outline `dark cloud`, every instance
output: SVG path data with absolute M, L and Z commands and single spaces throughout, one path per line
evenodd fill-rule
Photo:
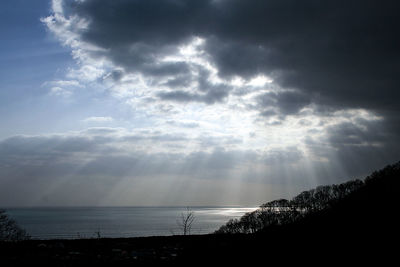
M 374 143 L 378 144 L 382 144 L 385 140 L 385 135 L 381 130 L 380 132 L 380 127 L 376 127 L 380 123 L 366 123 L 361 125 L 357 125 L 353 123 L 349 122 L 345 122 L 338 125 L 332 126 L 326 129 L 331 146 L 332 145 L 336 147 L 355 146 L 360 146 L 364 144 L 370 145 Z
M 229 94 L 233 87 L 225 84 L 214 84 L 209 81 L 210 72 L 198 65 L 192 67 L 195 67 L 197 73 L 196 78 L 190 76 L 182 77 L 182 76 L 175 79 L 170 80 L 166 83 L 172 82 L 175 86 L 175 88 L 169 91 L 160 92 L 157 96 L 162 100 L 166 100 L 178 102 L 200 102 L 208 104 L 213 104 L 219 102 L 223 102 Z M 194 93 L 193 90 L 187 91 L 182 90 L 177 88 L 188 86 L 189 80 L 192 82 L 196 82 L 197 85 Z
M 210 60 L 217 65 L 220 75 L 230 75 L 253 76 L 260 73 L 270 74 L 283 87 L 297 88 L 310 95 L 316 94 L 321 96 L 320 100 L 329 105 L 372 108 L 377 109 L 399 109 L 397 104 L 399 77 L 396 70 L 399 69 L 399 24 L 396 11 L 399 7 L 397 1 L 378 1 L 374 0 L 341 2 L 335 1 L 320 2 L 311 0 L 298 2 L 294 0 L 242 1 L 237 0 L 223 1 L 192 1 L 174 0 L 162 1 L 89 0 L 71 3 L 68 10 L 90 20 L 90 27 L 81 33 L 84 40 L 107 50 L 105 55 L 126 69 L 132 69 L 155 75 L 173 75 L 187 71 L 187 65 L 181 61 L 175 64 L 154 64 L 160 56 L 173 52 L 177 45 L 187 42 L 196 35 L 206 39 L 206 51 L 210 56 Z
M 213 104 L 217 102 L 220 102 L 228 96 L 228 92 L 227 91 L 219 90 L 210 90 L 206 93 L 204 94 L 194 93 L 178 90 L 174 90 L 176 91 L 169 91 L 161 92 L 157 94 L 158 97 L 163 100 L 167 100 L 177 102 L 200 102 L 208 104 Z
M 323 137 L 318 138 L 306 137 L 305 143 L 309 150 L 317 157 L 327 159 L 331 162 L 333 162 L 347 174 L 356 177 L 361 177 L 372 171 L 380 168 L 389 163 L 398 161 L 400 154 L 400 146 L 398 141 L 398 136 L 394 133 L 386 129 L 386 122 L 381 120 L 368 120 L 359 118 L 352 122 L 343 122 L 327 127 L 324 131 Z
M 121 80 L 121 79 L 124 75 L 124 72 L 121 70 L 114 70 L 108 74 L 105 78 L 111 77 L 110 78 L 117 82 Z
M 256 97 L 255 98 L 258 104 L 255 108 L 260 111 L 261 116 L 268 117 L 276 115 L 284 116 L 289 115 L 298 114 L 301 109 L 311 104 L 311 100 L 304 93 L 297 91 L 283 91 L 279 92 L 268 92 Z
M 202 96 L 201 96 L 197 94 L 193 94 L 193 93 L 180 90 L 175 90 L 177 91 L 167 91 L 158 93 L 158 97 L 161 99 L 165 100 L 169 100 L 179 102 L 203 102 Z
M 162 85 L 172 88 L 185 88 L 190 87 L 190 86 L 193 81 L 193 77 L 192 77 L 189 75 L 178 75 L 171 78 L 170 78 L 165 82 Z
M 277 104 L 282 114 L 297 114 L 301 109 L 305 107 L 311 103 L 311 100 L 304 94 L 300 92 L 282 92 L 276 95 Z
M 223 74 L 230 75 L 234 74 L 253 75 L 259 72 L 271 74 L 281 86 L 300 89 L 310 95 L 316 94 L 321 95 L 320 101 L 331 105 L 356 107 L 377 108 L 398 107 L 391 97 L 397 92 L 398 77 L 394 70 L 398 68 L 399 54 L 397 48 L 399 44 L 399 24 L 395 10 L 399 7 L 397 1 L 362 1 L 348 1 L 344 4 L 337 1 L 264 1 L 245 2 L 241 1 L 226 1 L 222 3 L 228 15 L 221 18 L 222 24 L 214 42 L 209 42 L 209 51 Z

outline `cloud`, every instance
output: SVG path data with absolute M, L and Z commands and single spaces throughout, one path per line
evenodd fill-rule
M 279 92 L 270 92 L 259 95 L 255 97 L 255 98 L 258 103 L 256 109 L 260 111 L 261 115 L 266 117 L 276 115 L 280 115 L 284 116 L 289 115 L 294 115 L 298 114 L 300 110 L 306 107 L 311 104 L 311 100 L 304 93 L 297 91 L 283 91 Z
M 180 121 L 170 120 L 166 122 L 168 125 L 177 126 L 175 127 L 192 128 L 196 128 L 200 126 L 201 125 L 197 122 L 193 121 Z
M 309 157 L 338 165 L 345 173 L 355 177 L 359 177 L 368 172 L 371 172 L 387 164 L 387 162 L 396 162 L 399 157 L 399 149 L 398 136 L 394 133 L 386 129 L 386 121 L 381 117 L 373 117 L 372 114 L 363 114 L 363 116 L 356 112 L 344 114 L 342 120 L 328 125 L 322 128 L 320 133 L 315 135 L 311 134 L 305 137 L 305 143 L 309 153 Z
M 128 72 L 138 72 L 146 76 L 161 77 L 181 76 L 181 82 L 193 77 L 192 67 L 207 69 L 203 65 L 179 58 L 175 61 L 165 60 L 168 56 L 177 56 L 181 47 L 191 43 L 194 38 L 201 37 L 204 42 L 193 49 L 199 49 L 206 61 L 215 67 L 221 77 L 233 76 L 252 77 L 263 74 L 273 77 L 274 82 L 285 88 L 295 88 L 301 91 L 303 96 L 326 105 L 356 108 L 370 108 L 378 110 L 398 109 L 397 100 L 398 75 L 394 71 L 399 63 L 397 16 L 394 11 L 399 4 L 395 1 L 382 2 L 373 0 L 365 1 L 362 5 L 357 1 L 350 1 L 344 5 L 331 0 L 323 4 L 312 1 L 297 2 L 292 0 L 280 1 L 275 0 L 246 2 L 236 0 L 228 1 L 203 1 L 199 3 L 191 1 L 120 1 L 87 0 L 81 1 L 55 2 L 54 15 L 43 20 L 52 31 L 87 57 L 106 59 Z M 181 101 L 199 101 L 210 104 L 221 101 L 230 91 L 211 87 L 205 96 L 181 91 L 159 93 L 162 99 Z M 291 106 L 282 106 L 288 112 L 296 112 Z M 168 80 L 172 84 L 178 80 Z
M 51 87 L 49 94 L 55 96 L 59 96 L 67 98 L 71 96 L 72 94 L 72 92 L 66 89 L 64 89 L 60 87 Z
M 55 81 L 50 81 L 42 83 L 42 87 L 49 88 L 49 95 L 53 96 L 57 96 L 65 98 L 69 98 L 73 95 L 75 90 L 78 88 L 81 89 L 85 87 L 78 81 L 76 80 L 53 80 Z
M 85 131 L 66 134 L 33 136 L 16 136 L 0 141 L 0 203 L 6 204 L 11 203 L 15 205 L 44 205 L 49 204 L 43 200 L 50 196 L 52 205 L 66 205 L 77 200 L 81 201 L 81 205 L 97 203 L 99 196 L 103 198 L 112 193 L 113 188 L 121 186 L 124 182 L 132 186 L 136 184 L 154 189 L 154 183 L 173 186 L 173 180 L 183 176 L 187 184 L 194 184 L 204 180 L 217 184 L 220 179 L 229 182 L 251 180 L 266 183 L 265 179 L 261 176 L 256 176 L 253 170 L 271 168 L 277 164 L 296 164 L 303 159 L 295 149 L 289 148 L 284 151 L 274 151 L 262 153 L 250 150 L 225 149 L 214 145 L 210 151 L 189 151 L 183 146 L 176 150 L 166 149 L 165 151 L 153 150 L 154 142 L 159 142 L 168 148 L 168 144 L 175 143 L 187 144 L 188 139 L 163 133 L 148 132 L 144 131 L 134 134 L 122 129 L 116 129 L 108 131 L 95 131 L 89 129 Z M 122 195 L 112 196 L 120 199 L 128 199 L 132 192 L 126 192 Z M 152 201 L 152 195 L 143 196 L 142 201 Z M 204 193 L 211 188 L 196 188 L 195 193 L 199 190 Z M 271 178 L 275 183 L 279 183 L 280 177 Z M 8 193 L 12 191 L 13 197 Z M 217 193 L 214 198 L 219 198 Z M 69 198 L 63 197 L 69 194 Z
M 65 82 L 48 83 L 57 93 L 75 82 L 109 93 L 132 108 L 135 118 L 134 124 L 151 125 L 153 129 L 148 132 L 129 133 L 124 130 L 101 128 L 88 130 L 85 134 L 92 136 L 98 134 L 113 140 L 105 146 L 118 154 L 95 156 L 99 161 L 93 160 L 84 168 L 88 172 L 102 167 L 105 161 L 116 162 L 108 172 L 121 171 L 120 175 L 125 175 L 134 170 L 139 173 L 161 169 L 168 173 L 202 166 L 206 176 L 227 176 L 231 169 L 255 168 L 252 164 L 266 164 L 271 169 L 259 168 L 272 174 L 287 173 L 326 177 L 362 174 L 362 166 L 381 168 L 384 160 L 388 163 L 398 160 L 400 137 L 398 74 L 400 53 L 398 48 L 400 44 L 397 10 L 399 6 L 398 1 L 333 1 L 259 0 L 251 1 L 231 0 L 227 1 L 141 0 L 100 0 L 68 1 L 54 0 L 52 14 L 42 20 L 49 30 L 65 45 L 69 47 L 78 66 L 68 71 Z M 290 168 L 308 158 L 315 173 Z M 166 132 L 165 125 L 174 130 L 178 129 L 183 132 Z M 165 167 L 164 160 L 174 162 Z M 210 170 L 225 170 L 217 174 Z M 242 160 L 248 157 L 254 161 Z
M 238 168 L 242 165 L 253 163 L 258 164 L 272 164 L 277 162 L 294 163 L 301 159 L 301 152 L 295 148 L 289 148 L 281 150 L 277 149 L 261 153 L 249 150 L 228 150 L 220 147 L 227 142 L 231 142 L 231 138 L 219 139 L 215 137 L 213 141 L 207 144 L 214 148 L 208 152 L 186 151 L 183 146 L 179 152 L 164 151 L 164 152 L 142 149 L 141 145 L 147 140 L 152 142 L 157 141 L 165 144 L 173 142 L 187 143 L 188 138 L 177 135 L 158 133 L 150 133 L 132 134 L 118 130 L 105 135 L 99 131 L 94 132 L 90 130 L 81 132 L 61 135 L 39 136 L 17 136 L 6 139 L 0 142 L 0 164 L 3 170 L 12 170 L 22 174 L 26 171 L 35 169 L 43 177 L 48 177 L 48 171 L 60 167 L 65 167 L 59 170 L 58 176 L 68 175 L 72 170 L 65 166 L 75 165 L 74 170 L 81 174 L 90 175 L 102 175 L 106 174 L 116 177 L 129 174 L 135 176 L 139 174 L 144 175 L 160 175 L 170 172 L 176 174 L 183 172 L 190 175 L 194 175 L 198 172 L 206 172 L 210 170 L 228 170 Z M 57 173 L 53 171 L 49 173 L 53 175 Z M 32 179 L 28 175 L 26 179 Z
M 85 119 L 81 120 L 84 122 L 89 123 L 97 123 L 112 122 L 114 119 L 112 117 L 108 116 L 104 117 L 89 117 Z
M 43 86 L 52 86 L 69 87 L 84 87 L 76 80 L 54 80 L 56 81 L 51 81 L 43 83 Z
M 226 91 L 211 91 L 206 94 L 195 94 L 188 92 L 174 90 L 176 91 L 168 92 L 161 92 L 157 95 L 160 99 L 173 101 L 176 102 L 200 102 L 208 104 L 213 104 L 221 101 L 229 95 Z

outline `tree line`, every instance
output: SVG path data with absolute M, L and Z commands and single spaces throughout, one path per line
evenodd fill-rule
M 302 192 L 290 200 L 282 199 L 271 201 L 262 205 L 257 210 L 245 214 L 239 219 L 232 219 L 215 231 L 216 234 L 228 234 L 245 233 L 243 234 L 255 233 L 268 227 L 272 226 L 287 225 L 298 221 L 309 215 L 323 210 L 328 209 L 340 201 L 361 188 L 379 181 L 388 177 L 398 177 L 400 172 L 400 162 L 387 166 L 382 170 L 374 172 L 363 180 L 354 180 L 343 183 L 324 186 L 319 186 L 314 189 Z

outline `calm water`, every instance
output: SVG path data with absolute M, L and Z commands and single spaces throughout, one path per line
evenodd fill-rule
M 186 212 L 186 208 L 181 207 L 93 207 L 91 208 L 17 208 L 7 209 L 8 214 L 35 239 L 76 238 L 89 238 L 98 237 L 96 232 L 100 232 L 100 237 L 130 237 L 181 234 L 177 225 L 177 219 L 181 214 Z M 191 234 L 204 234 L 213 232 L 232 218 L 238 218 L 247 212 L 255 210 L 257 207 L 195 207 L 191 208 L 195 215 L 195 220 L 192 227 Z

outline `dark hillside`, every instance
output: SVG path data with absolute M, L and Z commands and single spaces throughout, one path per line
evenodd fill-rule
M 400 201 L 400 162 L 395 165 L 391 165 L 380 171 L 374 173 L 365 179 L 365 184 L 357 190 L 340 201 L 334 204 L 331 208 L 315 214 L 304 220 L 301 224 L 316 226 L 314 225 L 326 224 L 332 226 L 333 229 L 345 229 L 352 228 L 352 230 L 364 231 L 374 233 L 384 232 L 389 229 L 393 229 L 399 226 L 399 218 L 398 213 Z
M 398 214 L 400 201 L 400 162 L 394 165 L 390 165 L 379 171 L 375 172 L 366 178 L 362 186 L 339 200 L 333 200 L 321 210 L 313 212 L 294 222 L 281 225 L 274 225 L 266 227 L 254 234 L 254 240 L 236 251 L 240 255 L 250 255 L 255 254 L 280 258 L 279 262 L 290 262 L 303 261 L 308 264 L 318 257 L 322 257 L 338 264 L 350 261 L 355 263 L 377 261 L 381 263 L 396 259 L 398 251 L 400 218 Z

